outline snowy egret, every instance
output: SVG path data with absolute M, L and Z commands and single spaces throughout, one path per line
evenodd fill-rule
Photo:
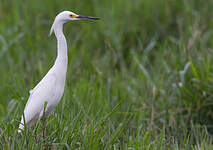
M 100 18 L 85 16 L 81 16 L 69 11 L 63 11 L 56 16 L 53 24 L 50 31 L 50 36 L 54 31 L 57 41 L 57 57 L 53 66 L 52 67 L 40 82 L 29 92 L 30 94 L 26 105 L 24 110 L 24 114 L 22 117 L 18 132 L 20 132 L 24 129 L 25 125 L 26 127 L 30 127 L 38 121 L 43 117 L 47 118 L 54 109 L 61 98 L 64 92 L 64 88 L 66 79 L 67 66 L 68 62 L 67 49 L 67 44 L 66 39 L 63 33 L 63 24 L 69 21 L 87 19 L 97 20 Z M 46 107 L 45 105 L 46 102 Z

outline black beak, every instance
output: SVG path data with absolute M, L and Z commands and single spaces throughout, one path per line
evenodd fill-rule
M 87 16 L 78 16 L 75 18 L 84 19 L 88 19 L 95 20 L 99 20 L 101 18 Z

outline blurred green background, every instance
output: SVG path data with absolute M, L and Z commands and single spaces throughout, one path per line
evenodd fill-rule
M 40 149 L 44 148 L 69 149 L 180 149 L 212 149 L 213 119 L 213 32 L 213 0 L 116 0 L 112 1 L 106 0 L 67 0 L 61 1 L 53 0 L 49 1 L 41 0 L 0 0 L 0 128 L 0 149 Z M 64 27 L 64 31 L 68 44 L 68 53 L 69 61 L 66 86 L 63 98 L 47 122 L 47 137 L 43 139 L 40 132 L 34 136 L 31 130 L 20 137 L 16 132 L 26 102 L 28 98 L 28 91 L 36 85 L 52 66 L 56 57 L 56 40 L 54 36 L 47 37 L 55 16 L 63 10 L 69 10 L 79 14 L 100 17 L 100 21 L 78 21 L 66 23 Z M 40 140 L 35 143 L 35 137 Z

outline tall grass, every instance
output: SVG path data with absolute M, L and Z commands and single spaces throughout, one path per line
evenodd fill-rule
M 212 53 L 213 41 L 212 0 L 157 0 L 136 0 L 132 1 L 126 0 L 106 1 L 90 0 L 84 1 L 74 0 L 70 1 L 14 0 L 0 0 L 0 7 L 0 128 L 0 149 L 93 149 L 163 149 L 195 149 L 212 149 L 213 98 L 213 66 L 213 57 Z M 42 121 L 36 134 L 33 133 L 34 127 L 25 132 L 20 136 L 16 131 L 27 100 L 29 95 L 28 91 L 36 85 L 52 65 L 56 56 L 56 41 L 54 36 L 48 37 L 50 27 L 56 15 L 63 10 L 70 10 L 79 14 L 101 17 L 100 21 L 93 22 L 85 21 L 72 22 L 65 25 L 64 32 L 67 38 L 69 51 L 69 62 L 66 86 L 64 96 L 48 120 L 45 139 L 41 136 Z

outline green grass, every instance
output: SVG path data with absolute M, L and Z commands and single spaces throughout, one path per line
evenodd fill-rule
M 76 0 L 57 1 L 31 0 L 0 0 L 0 127 L 0 149 L 100 149 L 129 149 L 163 150 L 167 149 L 176 150 L 209 150 L 213 149 L 213 53 L 213 0 L 154 0 L 116 0 L 112 1 L 104 0 L 86 0 L 82 1 Z M 56 55 L 56 40 L 54 36 L 48 37 L 50 28 L 56 14 L 63 10 L 70 10 L 80 14 L 100 17 L 101 21 L 81 21 L 67 23 L 64 28 L 69 50 L 69 62 L 65 92 L 63 97 L 48 121 L 46 130 L 47 134 L 45 140 L 42 136 L 42 122 L 36 135 L 33 134 L 34 127 L 20 136 L 17 132 L 19 122 L 29 95 L 28 91 L 34 87 L 46 73 L 54 62 Z

